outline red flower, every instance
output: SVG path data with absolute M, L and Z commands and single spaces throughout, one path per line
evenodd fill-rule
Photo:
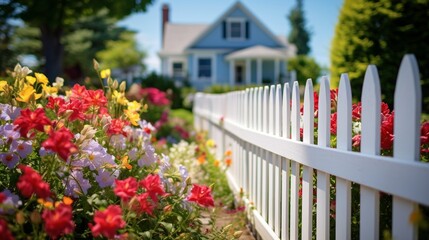
M 141 213 L 146 213 L 150 215 L 153 215 L 153 211 L 155 207 L 154 203 L 151 200 L 150 196 L 148 192 L 147 192 L 137 196 L 137 199 L 138 205 L 133 206 L 133 209 L 138 212 Z
M 48 104 L 47 102 L 46 107 L 55 111 L 56 112 L 58 112 L 59 108 L 63 106 L 65 104 L 65 100 L 63 98 L 57 97 L 55 98 L 50 96 L 49 98 L 48 96 Z
M 394 121 L 394 115 L 392 111 L 392 114 L 383 115 L 383 117 L 381 125 L 381 132 L 380 136 L 381 142 L 381 149 L 384 150 L 391 150 L 393 146 L 394 134 L 393 135 Z
M 337 107 L 338 97 L 338 89 L 331 89 L 330 92 L 331 108 L 334 111 L 336 111 Z
M 187 200 L 191 202 L 195 202 L 204 207 L 214 206 L 214 202 L 213 198 L 211 194 L 211 190 L 209 187 L 195 184 L 193 184 L 193 189 L 192 187 L 191 194 L 188 196 Z
M 165 194 L 165 192 L 159 176 L 160 175 L 154 175 L 150 174 L 144 179 L 140 181 L 140 186 L 141 186 L 146 189 L 146 190 L 149 194 L 152 200 L 155 202 L 158 200 L 156 195 L 160 195 L 161 196 Z
M 331 115 L 331 119 L 330 130 L 331 134 L 336 135 L 337 131 L 337 112 L 336 112 L 332 114 Z
M 94 215 L 94 219 L 95 225 L 89 224 L 93 237 L 97 237 L 101 235 L 107 238 L 114 238 L 118 229 L 125 227 L 126 223 L 122 218 L 122 211 L 119 205 L 110 205 L 108 208 L 102 211 L 96 211 Z
M 42 143 L 42 145 L 45 149 L 54 151 L 55 152 L 64 160 L 66 161 L 71 154 L 77 151 L 77 148 L 75 144 L 71 141 L 74 137 L 70 130 L 64 127 L 63 127 L 56 131 L 50 131 L 49 134 L 49 138 Z
M 32 111 L 29 109 L 21 110 L 21 114 L 16 120 L 15 118 L 14 124 L 19 131 L 22 137 L 28 137 L 28 134 L 30 130 L 35 129 L 42 132 L 44 131 L 44 126 L 47 125 L 51 125 L 51 121 L 46 117 L 45 112 L 43 108 L 39 108 L 34 111 Z
M 72 233 L 74 231 L 75 225 L 72 219 L 72 206 L 61 203 L 54 209 L 45 209 L 42 214 L 42 218 L 45 223 L 45 230 L 48 235 L 53 239 L 55 239 L 63 235 Z
M 77 99 L 81 100 L 85 99 L 88 95 L 88 90 L 84 87 L 86 86 L 80 86 L 79 84 L 75 84 L 71 90 L 72 93 L 70 97 L 72 99 Z
M 352 117 L 353 121 L 357 121 L 360 120 L 361 116 L 361 111 L 362 107 L 361 106 L 361 102 L 360 102 L 356 104 L 353 104 L 352 107 Z
M 429 142 L 429 122 L 425 122 L 421 124 L 420 135 L 421 135 L 420 139 L 421 141 L 421 145 L 426 144 L 428 144 Z
M 123 130 L 125 126 L 128 126 L 129 124 L 129 122 L 124 120 L 118 119 L 112 119 L 108 129 L 107 132 L 108 135 L 122 134 L 122 135 L 126 136 L 126 132 Z
M 360 145 L 361 139 L 361 135 L 355 135 L 352 139 L 352 146 L 355 147 L 359 147 Z
M 170 103 L 169 99 L 167 97 L 165 92 L 163 92 L 156 88 L 145 88 L 141 89 L 141 94 L 146 97 L 149 102 L 157 106 L 162 106 L 169 105 Z
M 84 113 L 87 107 L 82 100 L 78 99 L 73 99 L 73 97 L 70 101 L 60 106 L 60 107 L 57 114 L 62 115 L 67 112 L 72 112 L 69 117 L 68 120 L 70 121 L 81 120 L 85 120 L 85 116 Z
M 18 167 L 20 168 L 23 173 L 19 178 L 17 183 L 17 187 L 20 191 L 23 196 L 29 198 L 34 192 L 37 196 L 37 197 L 45 199 L 51 196 L 51 193 L 49 184 L 42 180 L 42 178 L 39 173 L 30 167 L 23 165 L 19 165 Z
M 0 219 L 0 235 L 2 239 L 7 240 L 13 240 L 14 238 L 8 228 L 8 225 L 6 221 L 2 219 Z
M 107 99 L 104 95 L 104 94 L 103 90 L 99 89 L 97 90 L 87 90 L 87 94 L 85 98 L 84 99 L 85 103 L 90 106 L 98 106 L 96 107 L 104 108 L 105 107 L 107 103 Z
M 6 195 L 4 193 L 0 193 L 0 204 L 4 202 L 6 199 Z
M 127 179 L 121 180 L 115 180 L 115 187 L 114 192 L 117 196 L 121 198 L 121 200 L 126 202 L 130 200 L 131 198 L 135 196 L 138 189 L 138 185 L 137 180 L 133 177 L 128 177 Z

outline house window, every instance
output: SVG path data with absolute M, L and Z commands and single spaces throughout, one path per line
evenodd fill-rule
M 246 20 L 242 18 L 230 18 L 226 20 L 225 27 L 226 27 L 225 32 L 226 38 L 230 39 L 234 39 L 241 40 L 248 38 L 247 35 L 248 28 Z
M 210 58 L 199 58 L 198 61 L 198 77 L 201 78 L 211 78 L 212 76 L 212 59 Z
M 173 65 L 173 78 L 180 78 L 184 77 L 183 70 L 183 63 L 181 62 L 174 62 Z

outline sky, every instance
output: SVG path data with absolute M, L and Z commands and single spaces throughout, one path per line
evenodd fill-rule
M 148 6 L 147 12 L 134 14 L 119 22 L 119 26 L 124 26 L 137 32 L 137 40 L 141 48 L 146 51 L 147 55 L 145 62 L 149 71 L 160 71 L 160 61 L 157 53 L 161 47 L 161 10 L 164 3 L 168 4 L 170 8 L 170 22 L 175 23 L 212 23 L 218 19 L 224 12 L 236 2 L 236 0 L 155 0 L 154 4 Z M 311 34 L 310 46 L 311 50 L 310 54 L 322 66 L 329 67 L 330 46 L 335 29 L 339 13 L 343 0 L 303 0 L 304 7 L 304 11 L 307 27 Z M 241 3 L 245 5 L 262 23 L 276 35 L 283 35 L 287 36 L 290 33 L 291 27 L 287 16 L 296 4 L 296 0 L 241 0 Z

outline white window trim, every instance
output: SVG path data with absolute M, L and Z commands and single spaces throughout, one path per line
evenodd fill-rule
M 174 64 L 177 63 L 181 63 L 182 65 L 182 70 L 181 74 L 184 75 L 180 77 L 185 77 L 186 74 L 184 73 L 186 72 L 185 61 L 181 60 L 173 60 L 175 61 L 171 61 L 171 76 L 174 77 Z
M 195 80 L 198 81 L 210 81 L 213 85 L 216 81 L 216 54 L 196 54 L 194 55 L 193 68 L 193 75 Z M 210 78 L 204 77 L 200 78 L 198 75 L 198 60 L 202 58 L 210 58 L 211 60 L 211 67 L 212 73 Z
M 246 39 L 246 19 L 244 18 L 232 17 L 226 19 L 226 38 L 229 40 L 237 40 L 242 41 Z M 242 36 L 238 38 L 236 37 L 232 37 L 231 34 L 231 23 L 233 22 L 240 22 L 241 26 L 241 30 Z

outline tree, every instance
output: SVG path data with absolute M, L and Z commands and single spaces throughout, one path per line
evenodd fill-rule
M 301 85 L 305 85 L 307 78 L 311 78 L 314 83 L 321 74 L 321 68 L 313 58 L 303 55 L 299 55 L 294 58 L 288 60 L 288 71 L 290 71 L 295 70 L 297 75 L 297 80 L 300 84 Z
M 338 83 L 340 74 L 347 72 L 351 81 L 354 97 L 360 99 L 361 90 L 366 69 L 368 64 L 375 64 L 378 69 L 382 88 L 383 100 L 392 106 L 394 89 L 401 60 L 404 54 L 409 53 L 415 54 L 418 62 L 422 81 L 422 93 L 429 93 L 429 25 L 427 19 L 429 19 L 429 0 L 406 0 L 402 1 L 384 0 L 345 0 L 339 16 L 331 49 L 331 75 L 334 82 Z M 424 111 L 429 112 L 429 96 L 425 96 L 423 105 Z
M 64 46 L 62 40 L 63 35 L 74 23 L 77 16 L 90 16 L 96 14 L 98 10 L 107 7 L 112 17 L 119 19 L 124 17 L 134 12 L 145 11 L 147 5 L 152 3 L 154 0 L 141 0 L 137 1 L 133 0 L 124 1 L 108 0 L 100 1 L 96 0 L 74 1 L 40 0 L 6 0 L 0 2 L 0 17 L 4 19 L 17 18 L 21 19 L 30 26 L 36 27 L 40 30 L 42 43 L 42 50 L 45 62 L 45 73 L 49 79 L 53 79 L 61 73 L 64 53 Z
M 105 49 L 97 53 L 97 57 L 100 62 L 104 65 L 110 68 L 118 68 L 123 69 L 126 73 L 128 68 L 132 67 L 139 66 L 143 67 L 144 65 L 142 61 L 145 56 L 145 52 L 139 49 L 135 37 L 135 33 L 129 31 L 121 34 L 120 39 L 116 41 L 108 41 Z
M 303 4 L 303 0 L 297 0 L 297 5 L 293 8 L 288 16 L 292 29 L 289 35 L 289 42 L 295 44 L 298 50 L 297 55 L 307 55 L 310 51 L 309 43 L 310 39 L 310 34 L 306 28 L 306 22 L 304 17 Z

